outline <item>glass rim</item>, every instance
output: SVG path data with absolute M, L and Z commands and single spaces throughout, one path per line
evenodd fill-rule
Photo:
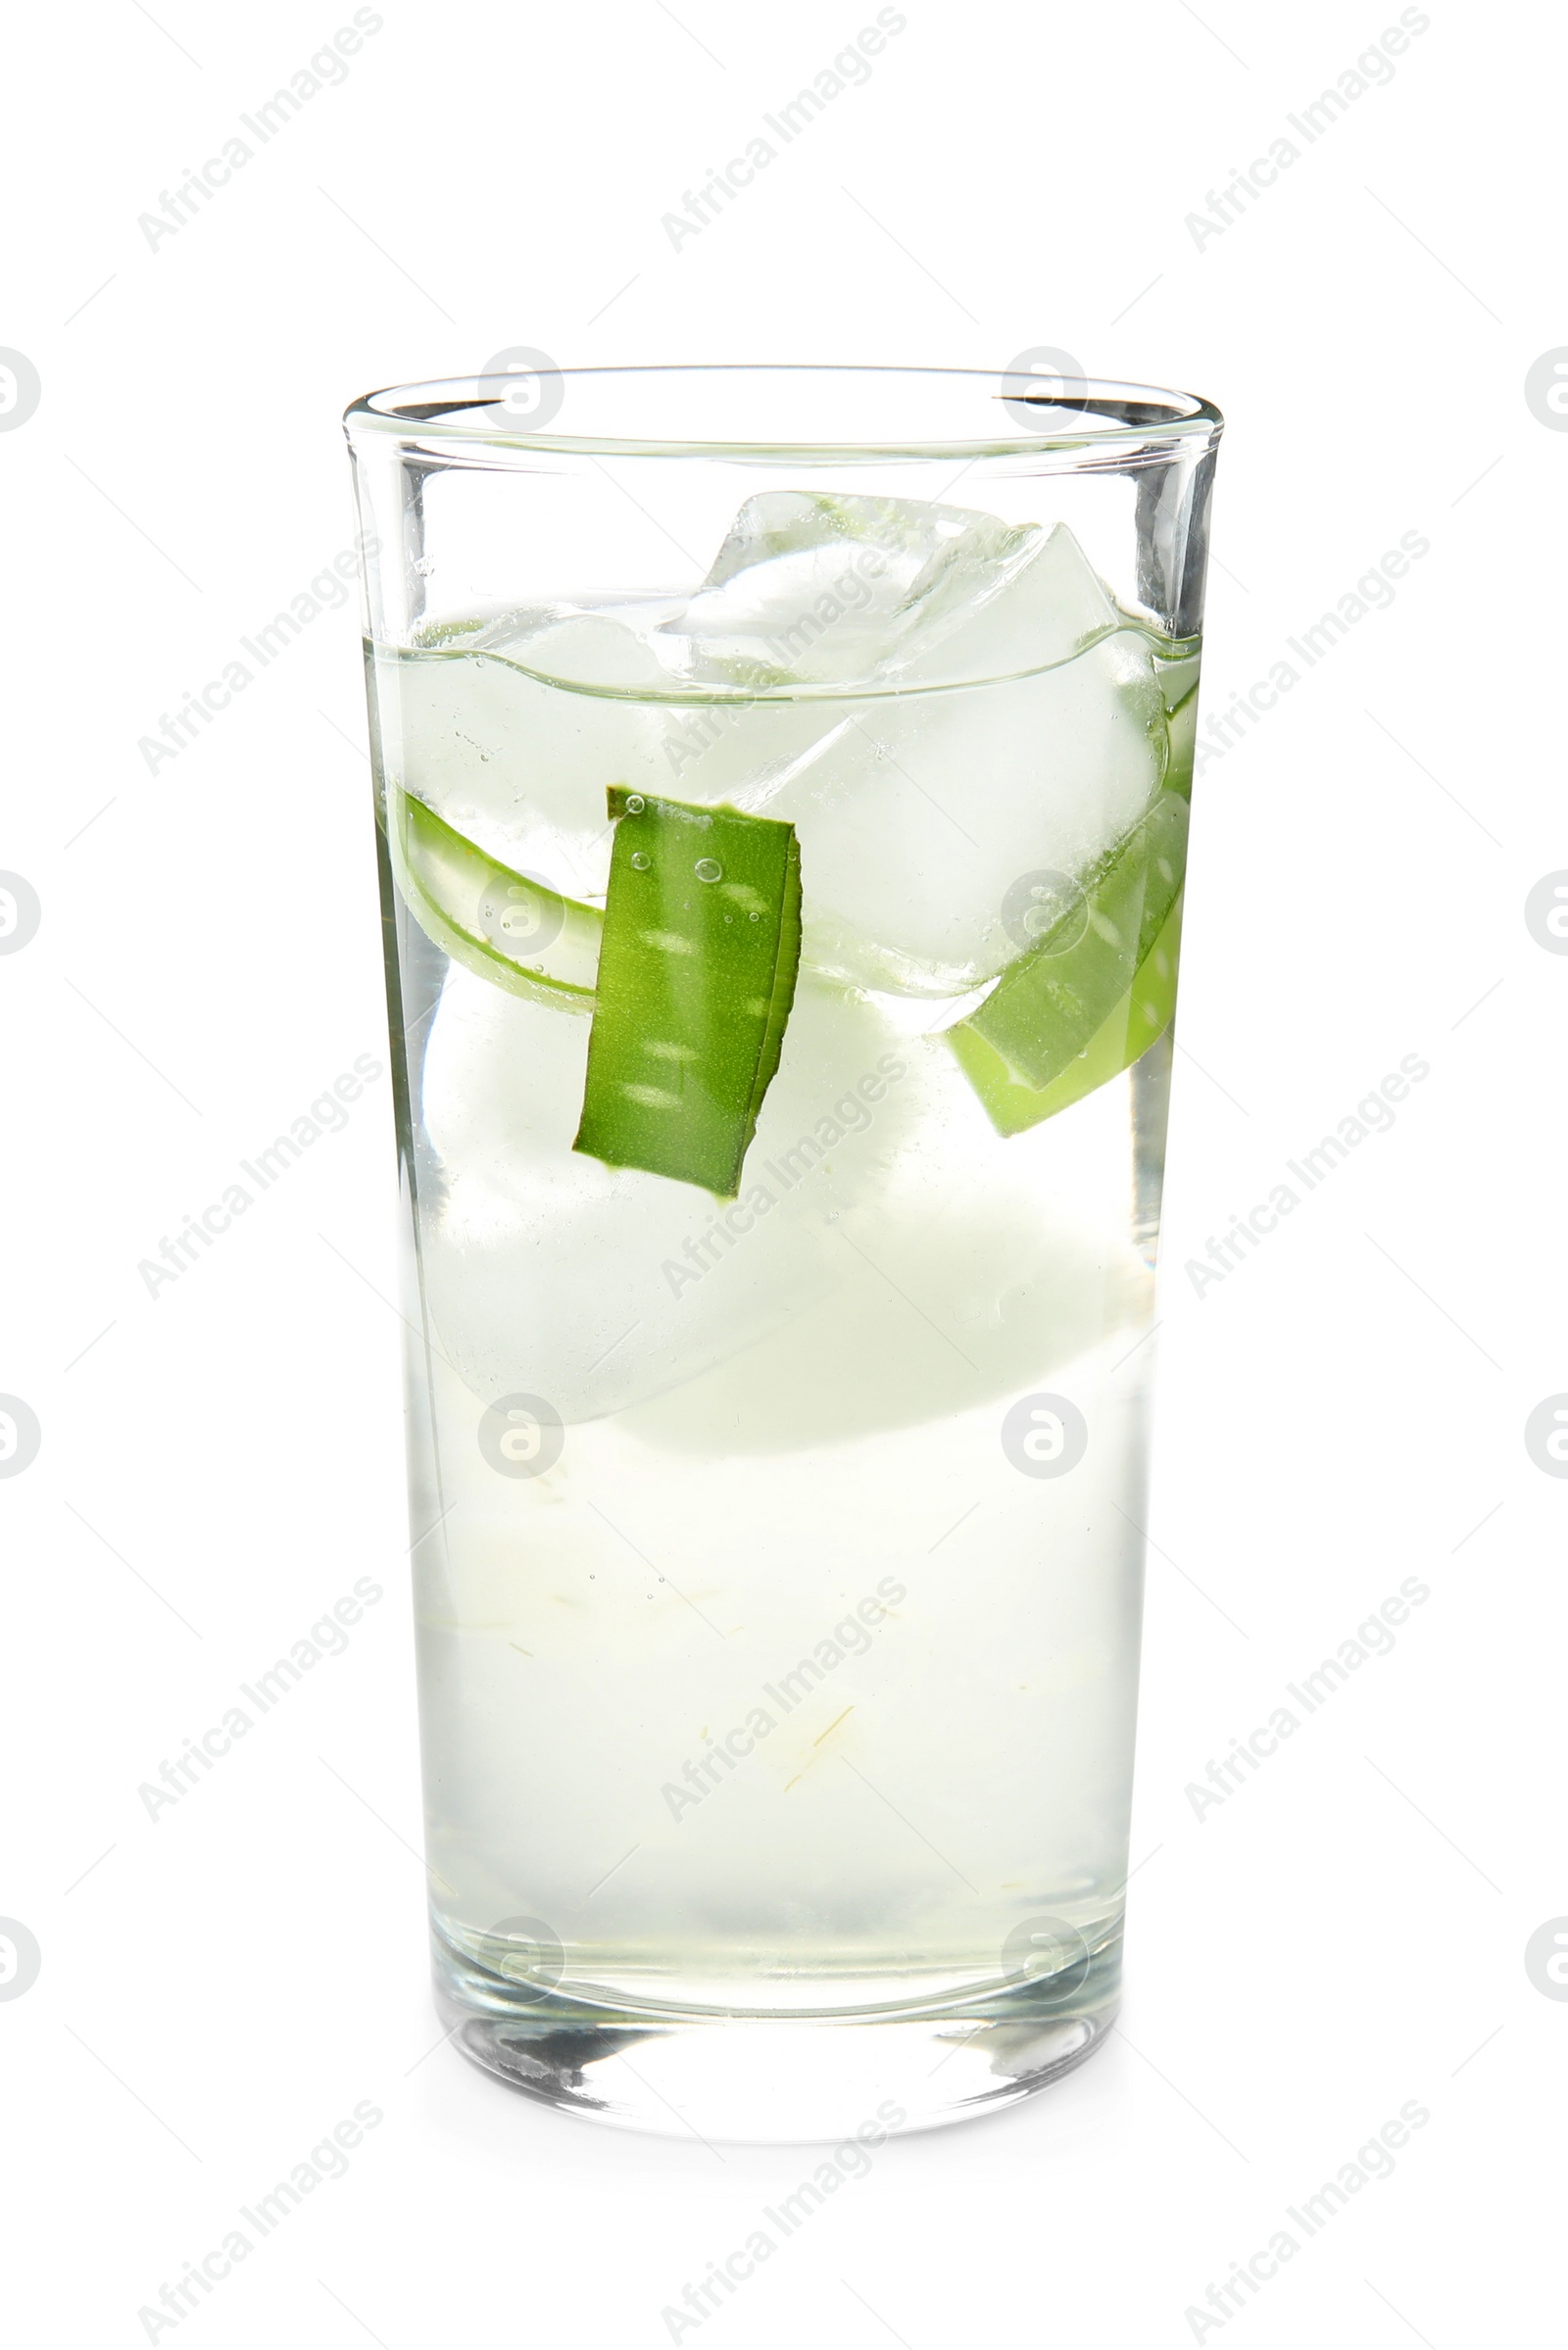
M 1091 467 L 1104 462 L 1153 461 L 1183 443 L 1212 446 L 1224 428 L 1220 411 L 1200 395 L 1114 378 L 1063 372 L 1030 372 L 1018 364 L 1001 370 L 802 363 L 707 363 L 559 368 L 542 352 L 528 352 L 533 367 L 387 386 L 352 402 L 342 418 L 349 441 L 391 435 L 423 446 L 581 455 L 728 459 L 797 463 L 862 462 L 869 459 L 1074 458 Z M 939 394 L 994 402 L 1006 413 L 1007 430 L 780 434 L 707 432 L 689 437 L 636 430 L 564 432 L 553 422 L 572 384 L 625 393 L 629 405 L 654 379 L 662 389 L 684 377 L 708 391 L 771 379 L 827 377 L 885 392 L 890 403 Z M 509 421 L 505 398 L 522 373 L 538 386 L 539 425 Z

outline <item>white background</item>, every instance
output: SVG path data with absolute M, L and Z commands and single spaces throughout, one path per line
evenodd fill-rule
M 601 2131 L 508 2096 L 440 2045 L 426 1991 L 396 1349 L 393 1168 L 386 1080 L 193 1269 L 150 1298 L 136 1266 L 363 1052 L 386 1058 L 354 605 L 323 613 L 199 740 L 151 773 L 137 744 L 352 541 L 339 410 L 366 387 L 471 369 L 514 343 L 573 363 L 788 358 L 995 367 L 1044 343 L 1104 373 L 1197 387 L 1224 408 L 1204 706 L 1219 712 L 1407 531 L 1431 550 L 1245 740 L 1206 766 L 1198 797 L 1164 1248 L 1162 1379 L 1124 2027 L 1085 2071 L 1010 2115 L 890 2146 L 699 2331 L 704 2344 L 937 2347 L 965 2339 L 1457 2346 L 1534 2337 L 1562 2186 L 1555 2147 L 1567 2008 L 1527 1977 L 1526 1941 L 1568 1907 L 1556 1796 L 1565 1485 L 1526 1454 L 1525 1416 L 1568 1384 L 1560 1245 L 1564 958 L 1526 929 L 1526 893 L 1568 860 L 1560 778 L 1563 422 L 1524 380 L 1568 335 L 1553 243 L 1564 37 L 1547 13 L 1434 4 L 1392 73 L 1308 145 L 1287 125 L 1398 19 L 1392 4 L 1131 0 L 1114 10 L 907 0 L 906 30 L 724 216 L 674 251 L 661 220 L 873 19 L 869 6 L 405 6 L 191 220 L 153 245 L 139 225 L 352 12 L 100 0 L 12 28 L 8 287 L 0 338 L 39 370 L 37 413 L 3 433 L 9 723 L 0 861 L 38 892 L 38 935 L 0 963 L 7 1127 L 1 1388 L 37 1413 L 39 1455 L 1 1486 L 6 1827 L 0 1903 L 42 1949 L 36 1984 L 0 2004 L 10 2322 L 19 2342 L 136 2343 L 156 2296 L 363 2099 L 384 2115 L 351 2161 L 161 2341 L 661 2345 L 662 2315 L 816 2158 Z M 136 1789 L 365 1574 L 385 1589 L 351 1640 L 177 1805 L 149 1820 Z M 1183 1268 L 1409 1053 L 1431 1076 L 1244 1265 L 1199 1295 Z M 1186 1790 L 1409 1576 L 1430 1596 L 1275 1757 L 1200 1819 Z M 1205 2331 L 1186 2314 L 1410 2099 L 1431 2119 L 1246 2306 Z M 1238 219 L 1199 243 L 1186 218 L 1284 133 L 1301 154 Z

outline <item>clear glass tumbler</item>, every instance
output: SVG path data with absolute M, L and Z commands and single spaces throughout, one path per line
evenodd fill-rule
M 367 555 L 367 659 L 408 1253 L 410 1465 L 435 1973 L 441 2012 L 470 2058 L 535 2097 L 618 2122 L 744 2138 L 878 2137 L 1014 2100 L 1086 2056 L 1117 2003 L 1136 1694 L 1153 1276 L 1192 770 L 1207 507 L 1220 417 L 1200 398 L 1134 385 L 909 369 L 707 367 L 555 372 L 375 392 L 347 415 Z

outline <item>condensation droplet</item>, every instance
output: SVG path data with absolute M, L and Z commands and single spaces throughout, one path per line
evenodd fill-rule
M 651 857 L 644 852 L 634 852 L 631 858 L 632 866 L 639 870 L 648 870 L 651 864 Z
M 714 883 L 722 878 L 722 867 L 717 860 L 705 857 L 696 862 L 694 869 L 697 878 L 706 883 Z
M 628 795 L 625 804 L 626 812 L 635 814 L 643 812 L 646 806 L 645 798 L 639 794 L 633 793 Z

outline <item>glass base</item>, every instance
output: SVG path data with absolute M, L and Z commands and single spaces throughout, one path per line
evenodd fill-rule
M 790 2016 L 646 2006 L 615 1998 L 526 1988 L 486 1969 L 438 1935 L 435 1946 L 435 2005 L 456 2045 L 476 2066 L 539 2102 L 627 2129 L 731 2142 L 878 2142 L 890 2135 L 946 2125 L 1000 2109 L 1037 2091 L 1082 2063 L 1109 2032 L 1118 2005 L 1120 1939 L 1098 1950 L 1088 1974 L 1064 1999 L 1049 1981 L 1008 1984 L 932 2003 Z

